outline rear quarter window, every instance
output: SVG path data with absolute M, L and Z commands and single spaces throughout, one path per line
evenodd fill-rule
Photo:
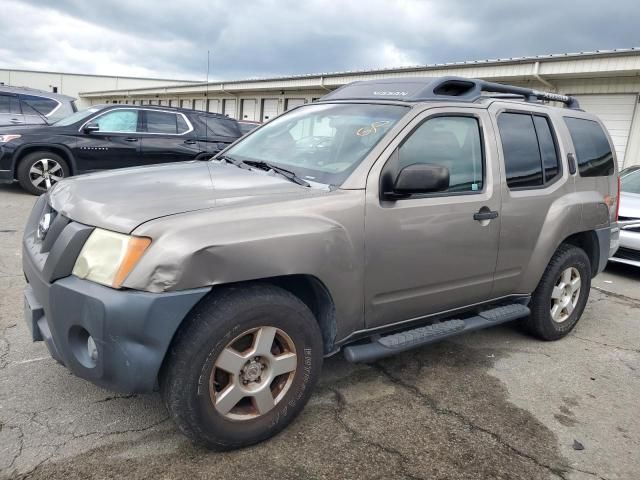
M 242 134 L 236 120 L 211 116 L 200 115 L 199 120 L 206 126 L 208 133 L 213 136 L 234 137 L 240 137 Z
M 564 120 L 570 133 L 574 147 L 578 165 L 578 170 L 581 177 L 608 176 L 614 174 L 614 162 L 612 150 L 606 135 L 599 123 L 591 120 L 569 117 L 565 117 Z
M 56 101 L 48 98 L 28 95 L 21 95 L 21 99 L 23 103 L 32 109 L 38 114 L 43 115 L 48 115 L 60 104 Z

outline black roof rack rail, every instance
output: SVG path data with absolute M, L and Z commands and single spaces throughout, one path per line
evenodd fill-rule
M 579 109 L 580 108 L 578 100 L 571 96 L 548 92 L 540 91 L 533 89 L 502 84 L 480 80 L 476 80 L 480 85 L 481 91 L 486 92 L 518 95 L 524 97 L 526 101 L 534 102 L 541 100 L 563 102 L 568 108 L 575 109 Z
M 520 97 L 529 102 L 546 101 L 555 101 L 563 103 L 570 109 L 579 109 L 579 104 L 576 98 L 565 95 L 486 81 L 478 79 L 450 76 L 444 77 L 413 77 L 391 78 L 354 82 L 343 86 L 323 97 L 320 101 L 349 100 L 387 100 L 407 102 L 439 101 L 443 100 L 465 102 L 474 102 L 479 99 L 488 96 L 482 92 L 513 95 Z

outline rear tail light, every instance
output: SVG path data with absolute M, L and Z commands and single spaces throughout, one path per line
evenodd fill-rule
M 617 223 L 619 215 L 620 200 L 621 184 L 621 180 L 619 176 L 618 175 L 617 182 L 617 191 L 615 207 L 615 220 Z

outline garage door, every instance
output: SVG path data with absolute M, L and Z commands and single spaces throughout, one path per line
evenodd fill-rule
M 602 121 L 608 130 L 614 144 L 618 160 L 618 165 L 622 167 L 624 160 L 624 156 L 630 132 L 635 107 L 637 100 L 636 95 L 619 94 L 603 95 L 597 95 L 576 95 L 575 97 L 579 100 L 581 108 L 588 112 L 596 114 Z
M 236 100 L 234 99 L 228 99 L 223 101 L 224 105 L 224 109 L 223 113 L 228 116 L 232 118 L 236 118 Z
M 297 107 L 301 105 L 304 105 L 305 101 L 304 99 L 300 98 L 289 98 L 287 99 L 286 100 L 286 106 L 285 110 L 288 110 Z
M 263 99 L 263 103 L 262 122 L 267 121 L 277 116 L 278 114 L 278 99 Z
M 186 108 L 191 109 L 193 104 L 192 100 L 190 99 L 182 99 L 181 102 L 181 108 Z
M 254 99 L 242 99 L 242 120 L 257 121 L 257 101 Z
M 196 99 L 194 103 L 194 109 L 197 110 L 201 111 L 205 111 L 205 99 Z
M 208 111 L 212 113 L 220 113 L 220 100 L 216 99 L 209 99 L 208 104 Z

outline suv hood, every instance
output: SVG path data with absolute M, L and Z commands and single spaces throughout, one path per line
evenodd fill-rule
M 261 171 L 242 169 L 232 165 L 209 161 L 192 161 L 114 170 L 84 175 L 59 182 L 49 194 L 49 202 L 52 208 L 74 221 L 123 233 L 129 233 L 142 223 L 161 217 L 223 205 L 255 202 L 257 196 L 273 202 L 280 197 L 289 198 L 294 195 L 307 196 L 321 193 L 321 190 L 300 186 L 276 175 Z

